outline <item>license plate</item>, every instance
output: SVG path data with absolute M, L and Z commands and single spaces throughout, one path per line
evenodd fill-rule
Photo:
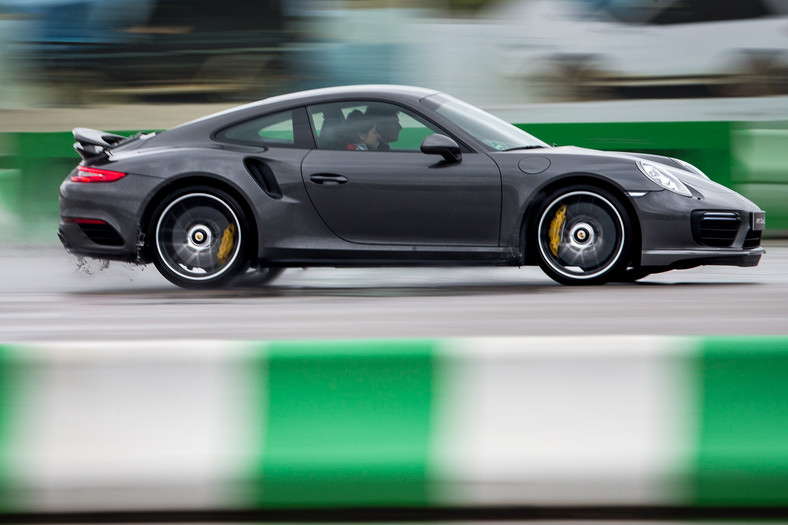
M 753 231 L 760 231 L 764 230 L 766 225 L 766 221 L 765 212 L 754 212 L 752 215 L 752 220 L 751 227 Z

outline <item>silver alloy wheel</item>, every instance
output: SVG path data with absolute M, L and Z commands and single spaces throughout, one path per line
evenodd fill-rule
M 216 279 L 232 268 L 241 251 L 243 233 L 238 216 L 230 204 L 218 196 L 202 192 L 196 192 L 182 195 L 169 203 L 159 216 L 155 229 L 155 248 L 160 260 L 168 270 L 180 279 L 197 282 Z
M 599 280 L 603 279 L 619 265 L 627 242 L 625 220 L 615 204 L 599 192 L 590 190 L 578 190 L 560 194 L 545 207 L 540 217 L 537 232 L 540 257 L 549 273 L 554 272 L 558 279 L 567 282 L 578 282 Z

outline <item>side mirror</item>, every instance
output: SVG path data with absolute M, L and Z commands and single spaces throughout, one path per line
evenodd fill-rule
M 462 158 L 460 146 L 452 138 L 439 134 L 433 134 L 424 138 L 420 148 L 423 153 L 428 154 L 435 154 L 443 156 L 446 162 L 453 163 L 460 162 Z

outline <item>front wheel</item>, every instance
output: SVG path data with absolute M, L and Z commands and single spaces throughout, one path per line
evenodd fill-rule
M 246 268 L 247 262 L 246 250 L 248 231 L 246 220 L 240 207 L 234 199 L 224 192 L 211 188 L 191 188 L 177 192 L 162 203 L 154 214 L 149 233 L 154 263 L 162 275 L 176 285 L 186 288 L 213 288 L 225 283 Z
M 603 190 L 591 187 L 575 187 L 556 192 L 546 199 L 539 212 L 536 236 L 540 266 L 547 275 L 559 283 L 571 285 L 583 285 L 602 284 L 613 279 L 626 268 L 630 255 L 631 225 L 626 212 L 614 196 Z

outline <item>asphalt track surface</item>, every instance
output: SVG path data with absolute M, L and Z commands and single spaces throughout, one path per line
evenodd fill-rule
M 0 342 L 169 339 L 276 340 L 286 339 L 448 337 L 551 335 L 743 335 L 788 333 L 788 242 L 766 241 L 767 253 L 756 268 L 704 267 L 653 275 L 633 284 L 611 284 L 599 287 L 567 287 L 553 283 L 537 268 L 439 268 L 289 269 L 269 286 L 259 286 L 252 282 L 231 288 L 207 291 L 181 290 L 163 279 L 152 265 L 144 267 L 112 262 L 106 267 L 97 260 L 80 260 L 57 247 L 5 248 L 0 254 Z

